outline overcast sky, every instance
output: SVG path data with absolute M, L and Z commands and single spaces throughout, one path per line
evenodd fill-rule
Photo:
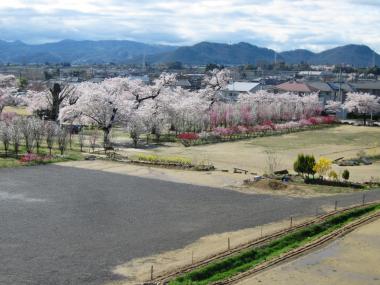
M 349 43 L 366 44 L 380 53 L 380 0 L 258 0 L 168 0 L 164 1 L 154 0 L 0 0 L 0 40 L 20 40 L 30 43 L 39 43 L 56 41 L 64 39 L 89 39 L 93 40 L 110 39 L 125 39 L 153 43 L 180 45 L 193 44 L 202 41 L 211 41 L 229 43 L 235 43 L 243 41 L 281 51 L 298 48 L 306 48 L 316 51 Z

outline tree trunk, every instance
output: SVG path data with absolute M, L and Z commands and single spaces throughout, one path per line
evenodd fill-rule
M 103 140 L 103 146 L 105 150 L 109 147 L 110 147 L 110 141 L 109 137 L 110 133 L 112 127 L 108 126 L 109 127 L 104 127 L 103 130 L 104 137 Z

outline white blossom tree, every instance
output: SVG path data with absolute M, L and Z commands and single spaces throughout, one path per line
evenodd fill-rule
M 364 125 L 366 125 L 367 119 L 370 115 L 375 114 L 380 111 L 380 98 L 377 97 L 368 93 L 348 93 L 346 99 L 345 104 L 344 102 L 343 107 L 347 109 L 350 112 L 356 113 L 357 114 L 363 116 Z
M 88 124 L 96 124 L 103 132 L 103 143 L 105 149 L 111 147 L 110 136 L 111 131 L 114 125 L 118 123 L 123 123 L 127 122 L 133 111 L 137 109 L 145 102 L 155 100 L 167 86 L 175 80 L 175 76 L 164 73 L 158 79 L 154 81 L 153 85 L 145 85 L 142 81 L 125 78 L 117 78 L 107 79 L 100 83 L 94 83 L 86 82 L 78 85 L 75 91 L 75 95 L 77 99 L 75 103 L 62 108 L 60 115 L 61 122 L 72 118 L 76 118 Z
M 15 154 L 18 155 L 21 141 L 22 138 L 21 125 L 23 123 L 20 118 L 21 117 L 14 117 L 12 121 L 12 122 L 9 126 L 11 133 L 11 142 L 13 145 Z
M 231 74 L 229 70 L 227 69 L 217 70 L 219 69 L 215 69 L 206 74 L 202 83 L 203 87 L 199 92 L 201 92 L 204 97 L 210 102 L 210 106 L 211 106 L 216 102 L 223 99 L 222 94 L 222 90 L 224 90 L 229 83 L 231 79 Z
M 11 105 L 15 105 L 19 103 L 19 99 L 15 95 L 17 91 L 16 84 L 17 86 L 17 81 L 15 77 L 12 75 L 1 75 L 0 73 L 0 114 L 2 113 L 3 109 L 7 106 Z
M 69 84 L 63 85 L 64 84 L 55 83 L 52 88 L 47 88 L 41 91 L 28 90 L 27 95 L 26 102 L 28 107 L 31 111 L 48 120 L 58 121 L 58 119 L 60 110 L 65 107 L 71 105 L 75 104 L 77 99 L 75 91 L 75 86 Z
M 10 125 L 11 124 L 5 121 L 0 121 L 0 138 L 3 144 L 6 158 L 8 156 L 8 152 L 10 144 L 12 139 L 12 135 Z

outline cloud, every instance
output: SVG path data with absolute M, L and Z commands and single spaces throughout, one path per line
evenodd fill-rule
M 0 1 L 0 34 L 3 40 L 21 40 L 31 43 L 37 43 L 67 39 L 126 39 L 154 43 L 163 43 L 180 45 L 193 44 L 200 41 L 237 42 L 244 41 L 261 46 L 266 46 L 280 51 L 297 48 L 310 48 L 317 51 L 336 46 L 350 43 L 365 44 L 380 52 L 380 37 L 378 36 L 380 28 L 380 1 L 370 0 L 359 1 L 347 0 L 275 0 L 271 1 L 251 0 L 168 0 L 164 1 L 148 0 L 23 0 Z

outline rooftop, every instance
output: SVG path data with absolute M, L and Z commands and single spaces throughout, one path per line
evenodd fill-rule
M 230 84 L 228 84 L 226 89 L 229 91 L 244 92 L 248 92 L 252 90 L 260 84 L 259 82 L 234 82 Z

